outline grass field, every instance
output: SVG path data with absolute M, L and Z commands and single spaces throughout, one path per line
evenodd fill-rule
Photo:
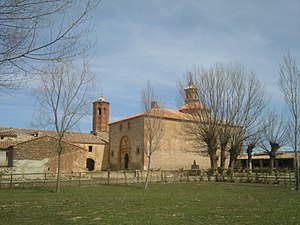
M 236 224 L 300 224 L 300 193 L 292 190 L 286 186 L 281 186 L 203 182 L 201 183 L 181 183 L 159 184 L 150 184 L 150 188 L 145 191 L 141 185 L 120 186 L 114 185 L 89 186 L 83 187 L 62 187 L 61 193 L 54 193 L 54 188 L 6 189 L 0 191 L 1 206 L 0 211 L 0 224 L 87 224 L 137 224 L 141 225 L 146 224 Z

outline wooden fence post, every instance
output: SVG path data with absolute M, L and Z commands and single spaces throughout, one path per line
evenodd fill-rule
M 45 171 L 44 176 L 44 187 L 46 187 L 46 183 L 47 175 Z
M 180 182 L 182 182 L 183 172 L 183 170 L 180 170 Z
M 126 170 L 124 170 L 124 180 L 126 186 L 127 184 L 127 177 Z
M 11 171 L 10 178 L 10 188 L 12 188 L 13 176 L 12 172 Z
M 82 172 L 79 172 L 79 186 L 81 186 L 81 184 Z
M 275 179 L 276 183 L 279 183 L 278 175 L 278 171 L 276 169 L 275 174 Z
M 144 181 L 144 175 L 143 170 L 139 171 L 141 172 L 141 183 L 145 182 Z
M 187 170 L 187 182 L 189 182 L 189 170 Z
M 108 170 L 108 181 L 107 182 L 109 186 L 110 183 L 110 170 Z
M 139 183 L 139 179 L 140 173 L 137 169 L 136 171 L 137 175 L 137 183 Z
M 116 183 L 119 184 L 119 171 L 118 170 L 116 171 L 117 175 L 117 178 L 116 181 L 117 179 Z

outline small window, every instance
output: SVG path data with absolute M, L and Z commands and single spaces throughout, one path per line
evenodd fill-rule
M 122 123 L 120 126 L 120 131 L 122 131 Z
M 5 137 L 1 136 L 1 140 L 5 139 L 3 138 Z
M 137 154 L 141 153 L 140 152 L 140 150 L 138 146 L 136 150 Z
M 92 152 L 93 148 L 93 146 L 89 146 L 88 149 L 89 152 Z
M 98 111 L 98 115 L 101 115 L 101 108 L 99 106 Z
M 130 128 L 130 122 L 128 122 L 128 131 Z

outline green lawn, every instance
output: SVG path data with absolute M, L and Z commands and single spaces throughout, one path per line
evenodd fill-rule
M 149 189 L 144 190 L 141 185 L 121 186 L 111 185 L 76 187 L 62 187 L 61 194 L 54 193 L 54 188 L 6 189 L 0 190 L 1 207 L 0 212 L 0 224 L 87 224 L 137 224 L 141 225 L 148 224 L 238 224 L 300 224 L 300 193 L 292 190 L 287 186 L 281 186 L 205 182 L 200 183 L 181 183 L 159 184 L 150 184 Z

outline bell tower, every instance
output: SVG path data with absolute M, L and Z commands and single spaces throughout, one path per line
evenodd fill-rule
M 93 102 L 93 132 L 106 132 L 108 131 L 109 115 L 109 107 L 110 103 L 106 101 L 105 100 L 103 96 L 100 96 L 100 97 L 97 101 Z
M 185 90 L 185 102 L 187 103 L 194 102 L 198 102 L 199 98 L 198 100 L 198 89 L 194 84 L 191 78 L 188 85 L 184 90 Z

